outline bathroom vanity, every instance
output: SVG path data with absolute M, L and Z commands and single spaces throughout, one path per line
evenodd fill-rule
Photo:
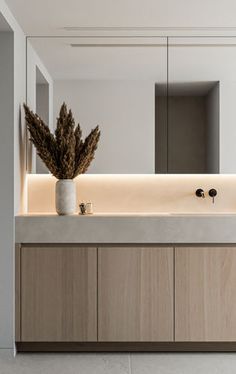
M 137 35 L 96 38 L 67 37 L 27 38 L 27 104 L 42 117 L 52 130 L 62 102 L 70 103 L 76 122 L 80 120 L 85 135 L 98 123 L 101 130 L 101 140 L 89 175 L 79 176 L 76 182 L 77 204 L 92 201 L 96 212 L 107 212 L 84 217 L 78 216 L 59 217 L 54 214 L 55 180 L 49 175 L 27 175 L 27 203 L 25 209 L 29 214 L 16 217 L 16 335 L 17 349 L 21 351 L 210 351 L 236 351 L 236 214 L 226 214 L 226 212 L 236 213 L 235 92 L 236 37 L 176 36 L 140 35 L 141 29 Z M 45 173 L 33 150 L 28 146 L 27 172 Z M 49 79 L 35 62 L 34 49 L 41 58 L 52 75 Z M 43 91 L 48 93 L 48 102 L 40 100 Z
M 236 351 L 236 298 L 235 294 L 236 274 L 236 234 L 236 215 L 158 214 L 149 215 L 144 214 L 96 215 L 89 217 L 59 217 L 55 215 L 29 215 L 16 217 L 16 332 L 17 349 L 21 351 L 55 351 L 59 350 L 94 351 L 218 351 Z

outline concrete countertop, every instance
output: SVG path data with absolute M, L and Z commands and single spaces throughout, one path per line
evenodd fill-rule
M 52 243 L 111 244 L 185 244 L 225 244 L 236 243 L 236 214 L 216 213 L 217 214 L 185 213 L 167 213 L 119 214 L 101 214 L 103 213 L 85 216 L 76 215 L 70 216 L 59 216 L 55 214 L 41 215 L 34 214 L 15 216 L 15 243 Z

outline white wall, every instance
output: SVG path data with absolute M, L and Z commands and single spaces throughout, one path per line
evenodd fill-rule
M 30 42 L 28 40 L 27 45 L 27 104 L 35 113 L 36 109 L 36 68 L 38 68 L 48 83 L 49 85 L 49 126 L 52 130 L 53 126 L 53 81 L 47 69 L 33 48 Z M 32 147 L 31 143 L 27 142 L 27 157 L 28 155 L 27 164 L 27 168 L 28 172 L 36 172 L 36 150 Z
M 155 102 L 154 83 L 145 81 L 82 81 L 54 81 L 54 123 L 58 115 L 60 106 L 65 101 L 72 110 L 76 122 L 80 122 L 83 132 L 83 136 L 87 136 L 92 128 L 99 124 L 101 131 L 101 139 L 97 150 L 95 159 L 89 169 L 88 173 L 154 173 L 154 143 L 155 139 L 154 134 L 155 121 L 154 114 L 155 110 L 154 106 Z
M 1 48 L 0 60 L 1 66 L 7 69 L 0 69 L 0 78 L 1 86 L 4 86 L 4 93 L 0 98 L 0 110 L 1 116 L 0 137 L 1 141 L 0 154 L 1 195 L 0 202 L 0 348 L 13 348 L 15 339 L 14 336 L 14 293 L 14 249 L 15 245 L 14 232 L 14 215 L 25 211 L 26 205 L 26 135 L 24 118 L 24 114 L 22 108 L 22 103 L 26 101 L 26 37 L 7 6 L 4 0 L 0 0 L 0 12 L 6 20 L 13 32 L 11 43 L 5 44 L 5 40 L 0 40 Z M 38 65 L 41 70 L 45 73 L 41 62 L 32 51 L 31 56 L 35 56 L 34 65 Z M 29 96 L 33 102 L 35 96 L 33 93 Z M 6 113 L 7 118 L 3 116 Z
M 12 343 L 12 338 L 10 334 L 13 328 L 12 314 L 13 304 L 12 306 L 13 286 L 13 274 L 12 270 L 13 258 L 14 206 L 14 176 L 13 172 L 14 168 L 14 84 L 13 76 L 14 70 L 14 45 L 13 32 L 0 32 L 0 47 L 1 51 L 0 62 L 0 111 L 1 115 L 0 122 L 0 137 L 1 141 L 0 152 L 0 173 L 1 177 L 0 212 L 0 298 L 0 345 L 11 347 Z
M 14 167 L 15 183 L 14 187 L 15 203 L 15 214 L 22 210 L 24 195 L 24 175 L 26 170 L 25 165 L 25 153 L 24 155 L 25 139 L 24 124 L 22 120 L 23 114 L 21 103 L 25 101 L 26 85 L 26 39 L 24 34 L 14 17 L 7 6 L 4 0 L 0 0 L 0 11 L 10 26 L 14 33 Z
M 47 84 L 41 84 L 37 83 L 36 86 L 36 110 L 37 114 L 41 117 L 46 124 L 50 123 L 49 122 L 49 110 L 52 108 L 49 108 L 49 85 Z
M 1 124 L 0 128 L 1 148 L 0 166 L 1 180 L 0 219 L 0 348 L 13 348 L 14 344 L 14 213 L 16 214 L 23 210 L 24 190 L 24 179 L 26 173 L 24 151 L 24 124 L 21 113 L 21 105 L 25 98 L 25 84 L 26 80 L 25 67 L 25 47 L 26 43 L 25 36 L 3 0 L 0 0 L 0 11 L 14 32 L 14 39 L 12 45 L 13 50 L 3 52 L 1 42 L 1 53 L 0 60 L 6 64 L 11 71 L 9 75 L 1 77 L 1 85 L 4 79 L 5 93 L 1 98 L 0 103 L 3 107 L 1 114 Z M 2 113 L 6 113 L 7 108 L 11 108 L 8 118 L 4 119 Z M 12 92 L 12 99 L 7 95 L 9 88 Z M 12 55 L 14 52 L 14 62 Z
M 31 108 L 34 112 L 36 109 L 36 68 L 38 68 L 45 79 L 48 83 L 49 87 L 49 127 L 51 128 L 53 125 L 53 82 L 52 78 L 44 64 L 32 46 L 32 45 L 28 39 L 27 44 L 27 103 Z
M 43 121 L 47 124 L 49 123 L 49 110 L 52 114 L 52 105 L 50 108 L 49 103 L 49 87 L 50 87 L 48 83 L 37 83 L 36 86 L 36 113 L 41 117 Z M 37 154 L 36 156 L 36 173 L 43 174 L 49 173 L 48 169 L 47 168 L 41 159 Z

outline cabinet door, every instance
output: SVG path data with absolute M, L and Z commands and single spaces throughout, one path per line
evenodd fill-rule
M 175 335 L 176 341 L 236 341 L 236 248 L 230 247 L 212 247 L 208 248 L 204 247 L 176 248 L 176 269 L 175 273 L 176 279 L 176 294 L 175 303 L 176 307 L 175 320 L 176 331 Z
M 173 341 L 173 248 L 135 248 L 113 247 L 111 248 L 100 248 L 98 254 L 98 340 L 101 341 Z
M 21 254 L 21 341 L 40 341 L 44 342 L 53 341 L 96 341 L 97 337 L 97 257 L 97 248 L 92 248 L 52 247 L 22 247 Z

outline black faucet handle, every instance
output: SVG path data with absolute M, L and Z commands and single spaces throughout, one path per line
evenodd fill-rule
M 212 196 L 212 202 L 214 203 L 215 198 L 217 194 L 217 190 L 213 188 L 211 189 L 210 189 L 208 193 L 211 198 Z
M 205 198 L 205 194 L 203 189 L 199 188 L 200 189 L 197 189 L 195 193 L 197 197 L 200 197 Z

